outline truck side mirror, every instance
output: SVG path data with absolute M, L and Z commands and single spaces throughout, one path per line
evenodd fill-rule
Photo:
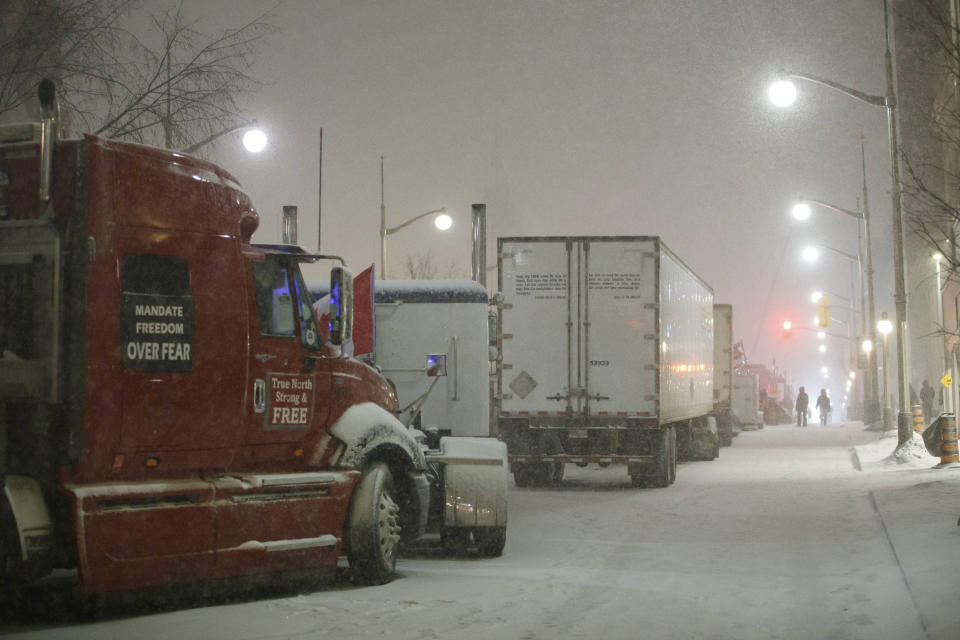
M 446 354 L 428 354 L 426 357 L 426 372 L 428 377 L 447 376 L 446 361 Z
M 330 292 L 330 324 L 329 338 L 330 342 L 336 345 L 341 345 L 349 342 L 352 338 L 353 316 L 353 276 L 351 270 L 344 266 L 336 266 L 331 269 Z

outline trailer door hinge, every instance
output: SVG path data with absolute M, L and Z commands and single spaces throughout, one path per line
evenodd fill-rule
M 658 365 L 652 363 L 648 363 L 644 365 L 644 370 L 653 371 L 655 371 L 659 369 Z
M 501 337 L 502 340 L 512 339 L 513 338 L 512 334 L 504 333 Z
M 644 397 L 645 402 L 646 401 L 657 401 L 658 399 L 658 395 L 654 394 L 649 394 Z

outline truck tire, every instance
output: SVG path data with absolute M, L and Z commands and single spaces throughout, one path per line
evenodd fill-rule
M 654 450 L 655 460 L 653 464 L 648 466 L 648 479 L 650 486 L 661 488 L 669 486 L 671 479 L 671 459 L 674 455 L 675 448 L 670 444 L 673 439 L 670 435 L 672 429 L 668 428 L 659 429 L 654 437 Z
M 545 486 L 554 481 L 555 473 L 553 463 L 547 463 L 538 462 L 534 463 L 514 463 L 513 467 L 513 471 L 515 482 L 518 487 L 540 487 Z
M 474 529 L 473 534 L 480 555 L 486 557 L 497 557 L 501 556 L 505 545 L 506 537 L 506 526 L 500 527 L 486 527 Z
M 375 585 L 387 583 L 394 575 L 401 532 L 399 507 L 395 500 L 392 476 L 388 467 L 383 462 L 374 462 L 365 469 L 352 497 L 348 515 L 347 534 L 348 549 L 347 554 L 351 574 L 355 583 L 365 585 Z
M 471 540 L 471 533 L 469 529 L 462 527 L 454 527 L 442 526 L 440 535 L 442 548 L 447 555 L 462 556 L 466 556 Z
M 565 464 L 561 462 L 552 463 L 551 483 L 555 485 L 559 485 L 561 483 L 565 473 Z
M 515 483 L 517 487 L 524 488 L 529 487 L 532 482 L 532 475 L 528 463 L 513 463 L 512 468 Z

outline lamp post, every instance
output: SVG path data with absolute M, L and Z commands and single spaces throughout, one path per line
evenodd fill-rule
M 933 257 L 936 264 L 936 288 L 937 312 L 938 325 L 943 333 L 943 350 L 942 369 L 944 374 L 951 374 L 951 370 L 947 337 L 944 327 L 944 322 L 942 298 L 942 277 L 941 264 L 943 257 L 940 253 L 936 253 Z M 953 394 L 952 389 L 942 390 L 943 394 L 944 404 L 944 410 L 950 413 L 954 413 L 953 402 Z
M 877 331 L 883 336 L 883 367 L 884 371 L 883 382 L 883 396 L 884 400 L 883 419 L 884 432 L 892 429 L 892 416 L 893 418 L 889 388 L 889 370 L 888 365 L 889 359 L 888 336 L 892 329 L 892 324 L 888 318 L 886 312 L 882 312 L 881 320 L 876 325 Z
M 785 73 L 787 77 L 806 81 L 828 87 L 864 103 L 885 108 L 887 115 L 891 184 L 892 226 L 894 249 L 895 301 L 896 315 L 898 368 L 898 388 L 901 416 L 898 420 L 900 445 L 911 437 L 907 416 L 909 409 L 909 382 L 906 374 L 908 368 L 906 343 L 907 337 L 906 314 L 905 269 L 904 264 L 900 172 L 897 154 L 897 120 L 896 105 L 897 101 L 894 84 L 893 61 L 890 46 L 888 13 L 886 0 L 884 1 L 886 91 L 884 95 L 871 95 L 818 76 L 802 73 Z M 788 81 L 782 80 L 771 86 L 769 95 L 776 106 L 789 106 L 796 98 L 796 88 Z
M 381 279 L 388 279 L 386 263 L 386 238 L 415 222 L 430 215 L 437 215 L 434 221 L 437 228 L 444 231 L 448 230 L 452 225 L 452 218 L 446 214 L 446 208 L 442 207 L 417 215 L 394 227 L 387 227 L 386 220 L 384 193 L 384 185 L 383 156 L 381 156 L 381 196 L 380 219 L 380 261 Z

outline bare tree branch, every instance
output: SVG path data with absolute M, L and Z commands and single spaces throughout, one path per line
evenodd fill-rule
M 248 73 L 261 40 L 277 30 L 268 22 L 269 12 L 215 35 L 203 34 L 183 17 L 183 3 L 151 16 L 150 29 L 143 33 L 130 31 L 124 22 L 141 0 L 6 0 L 0 8 L 0 25 L 7 25 L 0 43 L 0 117 L 33 104 L 36 85 L 43 76 L 56 80 L 67 125 L 114 138 L 182 148 L 249 120 L 240 109 L 239 96 L 264 86 Z

